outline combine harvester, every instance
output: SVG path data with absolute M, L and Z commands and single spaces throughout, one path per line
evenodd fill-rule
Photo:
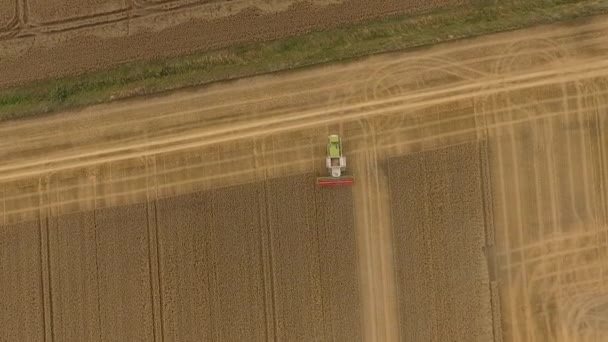
M 326 165 L 330 176 L 320 177 L 317 178 L 317 184 L 322 186 L 350 185 L 354 184 L 354 177 L 351 175 L 344 174 L 346 167 L 346 159 L 343 155 L 342 144 L 341 139 L 339 135 L 330 135 L 328 138 L 327 148 Z

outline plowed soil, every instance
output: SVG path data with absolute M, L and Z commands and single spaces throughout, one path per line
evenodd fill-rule
M 125 6 L 124 1 L 66 0 L 51 3 L 37 0 L 25 8 L 32 22 L 45 24 L 29 27 L 27 20 L 18 27 L 18 34 L 0 38 L 0 88 L 46 77 L 55 77 L 109 67 L 129 61 L 187 54 L 194 51 L 215 49 L 241 43 L 275 39 L 309 31 L 333 27 L 363 20 L 401 13 L 411 13 L 471 1 L 455 0 L 415 1 L 383 0 L 372 3 L 366 0 L 330 1 L 326 0 L 306 1 L 283 0 L 270 3 L 263 0 L 248 0 L 203 2 L 173 1 L 160 5 L 144 1 L 134 1 Z M 167 5 L 171 5 L 168 10 L 160 6 Z M 80 20 L 68 20 L 80 16 Z
M 607 341 L 606 314 L 608 288 L 603 278 L 607 258 L 608 222 L 606 218 L 608 103 L 608 17 L 600 16 L 573 23 L 509 32 L 407 52 L 374 56 L 363 60 L 247 79 L 160 96 L 92 107 L 75 112 L 0 125 L 0 216 L 3 238 L 26 249 L 0 249 L 2 273 L 27 285 L 22 293 L 12 281 L 0 287 L 0 304 L 30 301 L 13 315 L 0 315 L 5 334 L 39 333 L 49 340 L 60 332 L 52 319 L 59 310 L 57 272 L 70 272 L 71 262 L 64 268 L 53 264 L 61 254 L 53 245 L 63 246 L 54 234 L 52 218 L 79 211 L 96 213 L 100 299 L 120 289 L 119 275 L 134 284 L 124 302 L 108 299 L 138 319 L 124 318 L 124 327 L 150 339 L 182 340 L 226 336 L 252 326 L 256 336 L 358 340 L 397 341 L 416 333 L 438 339 L 447 335 L 437 324 L 441 320 L 449 329 L 460 322 L 482 337 L 491 328 L 495 341 Z M 349 171 L 357 178 L 353 188 L 311 190 L 312 174 L 324 174 L 325 142 L 329 133 L 342 133 Z M 400 182 L 405 195 L 391 193 L 390 159 L 406 155 Z M 394 240 L 393 227 L 429 245 L 404 250 Z M 223 290 L 235 292 L 234 296 L 258 309 L 246 317 Z M 93 326 L 64 328 L 73 336 L 88 336 Z M 101 328 L 121 325 L 102 308 Z M 14 223 L 38 221 L 40 230 L 18 230 Z M 89 228 L 81 228 L 83 249 L 91 243 Z M 244 279 L 247 289 L 216 282 Z M 391 195 L 407 207 L 391 211 Z M 295 262 L 283 257 L 289 255 L 310 278 L 291 270 Z M 317 237 L 304 238 L 312 233 L 308 220 L 317 224 Z M 82 260 L 82 273 L 90 273 L 91 260 Z M 493 318 L 465 317 L 481 310 Z M 234 331 L 216 317 L 235 320 Z M 311 180 L 274 178 L 305 174 Z M 427 285 L 403 294 L 415 281 Z M 401 307 L 401 298 L 409 298 L 416 306 Z M 298 304 L 280 302 L 290 296 L 304 302 Z M 434 316 L 409 317 L 412 310 Z M 429 312 L 428 302 L 445 311 Z M 317 321 L 321 294 L 322 325 Z M 85 253 L 66 246 L 66 253 Z M 427 189 L 427 198 L 413 203 Z M 288 287 L 302 281 L 306 288 Z M 421 326 L 409 328 L 417 318 Z M 299 320 L 293 308 L 303 312 Z M 314 197 L 314 216 L 309 201 Z
M 15 0 L 0 0 L 0 30 L 7 28 L 11 25 L 16 17 L 16 13 L 15 8 L 16 10 Z
M 484 249 L 486 245 L 485 233 L 484 202 L 487 198 L 487 190 L 483 188 L 482 169 L 480 162 L 480 148 L 475 142 L 437 150 L 417 153 L 389 161 L 389 172 L 394 235 L 400 326 L 402 340 L 410 341 L 493 341 L 490 283 Z
M 126 10 L 128 7 L 127 2 L 120 0 L 81 0 L 77 1 L 73 0 L 55 0 L 52 2 L 41 0 L 27 0 L 30 17 L 32 21 L 38 23 L 47 23 L 60 21 L 65 21 L 81 17 L 88 17 L 120 10 Z

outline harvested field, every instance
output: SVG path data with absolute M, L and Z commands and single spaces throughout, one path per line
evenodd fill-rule
M 128 258 L 129 278 L 152 304 L 144 308 L 142 295 L 132 295 L 124 304 L 138 306 L 130 310 L 141 319 L 140 333 L 173 340 L 237 334 L 215 318 L 233 318 L 238 329 L 260 323 L 252 333 L 267 337 L 336 336 L 344 340 L 397 341 L 418 333 L 440 339 L 446 333 L 436 327 L 439 318 L 451 326 L 473 310 L 484 310 L 493 321 L 466 320 L 480 334 L 492 333 L 496 341 L 601 341 L 608 338 L 608 330 L 603 323 L 608 287 L 602 277 L 606 264 L 607 132 L 608 82 L 608 21 L 605 15 L 579 22 L 504 33 L 407 52 L 378 55 L 363 60 L 258 77 L 159 96 L 97 106 L 70 113 L 0 124 L 0 218 L 5 236 L 16 223 L 41 220 L 40 240 L 30 250 L 1 255 L 1 267 L 19 262 L 22 255 L 42 255 L 42 287 L 39 325 L 50 326 L 53 280 L 62 267 L 43 267 L 57 257 L 51 217 L 94 209 L 105 230 L 97 235 L 101 280 L 108 284 L 98 292 L 102 298 L 118 288 L 118 279 L 108 271 L 121 258 Z M 352 189 L 315 190 L 303 179 L 268 181 L 277 177 L 324 173 L 324 147 L 328 133 L 341 132 L 350 168 L 357 181 Z M 417 248 L 416 261 L 407 260 L 394 244 L 392 227 L 415 227 L 401 232 L 426 242 L 432 249 Z M 427 302 L 445 309 L 416 330 L 402 328 L 418 317 L 399 317 L 399 312 L 428 312 Z M 196 282 L 184 278 L 194 273 L 203 278 L 219 264 L 218 280 L 240 280 L 239 270 L 247 268 L 247 290 L 232 284 L 219 286 L 215 276 Z M 429 286 L 416 288 L 416 306 L 401 308 L 394 302 L 416 280 Z M 400 174 L 407 195 L 430 190 L 427 203 L 390 192 Z M 223 291 L 234 291 L 236 297 L 266 312 L 237 313 L 237 305 Z M 390 196 L 396 196 L 414 212 L 390 212 Z M 280 302 L 289 296 L 303 300 L 301 321 L 292 313 L 295 304 Z M 311 279 L 290 269 L 296 261 L 276 258 L 287 254 L 305 267 Z M 471 278 L 446 272 L 452 270 L 476 272 L 479 283 L 471 285 Z M 318 243 L 303 237 L 311 233 L 308 218 L 317 224 Z M 395 174 L 388 161 L 401 156 L 404 169 Z M 212 325 L 188 327 L 187 314 Z M 236 250 L 253 257 L 226 264 Z M 476 289 L 481 292 L 463 302 L 462 296 Z M 321 293 L 322 334 L 317 320 Z M 287 286 L 303 280 L 307 289 Z M 224 302 L 231 315 L 217 310 Z M 290 240 L 297 235 L 306 249 Z M 118 325 L 107 318 L 100 326 Z M 117 220 L 131 229 L 116 229 Z M 426 184 L 405 176 L 426 178 Z M 413 233 L 438 233 L 426 238 Z M 485 271 L 480 247 L 485 246 Z M 122 251 L 109 256 L 110 246 Z M 312 216 L 310 198 L 315 200 L 315 212 Z M 466 200 L 454 201 L 452 195 L 464 196 Z M 284 225 L 293 222 L 291 235 Z M 198 283 L 198 293 L 188 293 Z M 310 249 L 319 251 L 317 261 Z
M 495 134 L 502 137 L 490 145 L 491 176 L 494 190 L 493 203 L 495 220 L 497 277 L 500 281 L 503 323 L 506 341 L 552 340 L 559 341 L 602 341 L 608 339 L 608 330 L 603 320 L 606 315 L 606 283 L 602 276 L 608 262 L 608 222 L 606 214 L 606 184 L 608 173 L 605 169 L 608 121 L 604 109 L 596 108 L 595 101 L 604 96 L 583 92 L 582 88 L 548 87 L 547 91 L 563 92 L 579 99 L 577 104 L 571 104 L 580 115 L 568 118 L 562 115 L 538 122 L 523 122 L 514 129 L 496 127 Z M 495 99 L 497 105 L 506 100 L 517 103 L 526 99 L 514 97 Z M 550 111 L 544 104 L 537 104 L 537 110 Z
M 53 78 L 112 66 L 129 61 L 181 55 L 195 51 L 216 49 L 242 43 L 275 39 L 296 34 L 399 13 L 414 13 L 442 6 L 446 6 L 470 1 L 455 0 L 415 1 L 381 0 L 371 5 L 365 0 L 332 1 L 320 0 L 304 2 L 292 0 L 283 0 L 270 3 L 263 0 L 211 1 L 169 1 L 160 3 L 141 1 L 134 2 L 89 0 L 85 2 L 76 0 L 64 0 L 51 3 L 38 0 L 28 3 L 22 10 L 24 14 L 14 33 L 6 37 L 0 36 L 0 49 L 3 58 L 0 62 L 0 88 L 48 77 Z
M 437 150 L 418 153 L 389 160 L 389 171 L 394 238 L 396 276 L 398 285 L 398 296 L 401 339 L 408 341 L 493 341 L 493 334 L 490 283 L 484 251 L 486 245 L 485 234 L 484 201 L 488 199 L 482 178 L 483 173 L 480 163 L 480 153 L 485 153 L 477 143 L 467 143 Z

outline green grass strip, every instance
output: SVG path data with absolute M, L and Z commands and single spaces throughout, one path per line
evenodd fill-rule
M 295 36 L 275 41 L 248 44 L 161 60 L 133 62 L 115 68 L 59 79 L 40 81 L 14 88 L 0 90 L 0 120 L 23 118 L 31 115 L 110 101 L 116 99 L 139 95 L 148 94 L 229 79 L 288 69 L 382 52 L 396 50 L 535 25 L 574 19 L 585 16 L 608 12 L 608 1 L 562 0 L 502 0 L 498 1 L 483 1 L 477 4 L 436 10 L 419 15 L 399 16 Z

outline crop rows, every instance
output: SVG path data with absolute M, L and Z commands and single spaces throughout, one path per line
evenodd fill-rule
M 166 341 L 239 340 L 261 341 L 276 338 L 280 340 L 332 340 L 355 341 L 361 338 L 357 258 L 350 188 L 319 192 L 315 187 L 313 175 L 304 175 L 214 190 L 127 206 L 107 208 L 42 219 L 36 222 L 0 227 L 0 323 L 2 340 L 39 340 L 46 336 L 59 340 L 153 340 L 161 338 Z
M 49 221 L 49 230 L 54 232 L 50 240 L 50 246 L 52 251 L 51 272 L 51 283 L 55 285 L 52 300 L 54 310 L 53 325 L 56 332 L 55 336 L 57 340 L 74 341 L 95 341 L 100 335 L 101 330 L 98 306 L 101 302 L 98 284 L 98 248 L 97 244 L 94 212 L 69 214 Z
M 0 227 L 0 341 L 39 341 L 43 339 L 45 332 L 43 300 L 42 295 L 40 232 L 38 222 L 32 222 Z
M 479 144 L 467 143 L 437 150 L 417 153 L 392 159 L 389 166 L 389 172 L 393 221 L 401 337 L 408 341 L 493 341 L 491 297 L 486 259 L 483 250 L 485 243 L 484 201 L 486 195 L 482 188 Z
M 147 254 L 146 205 L 139 205 L 102 209 L 95 212 L 79 213 L 49 219 L 50 280 L 52 304 L 52 329 L 54 338 L 58 340 L 108 340 L 152 340 L 153 333 L 150 296 L 149 268 Z

